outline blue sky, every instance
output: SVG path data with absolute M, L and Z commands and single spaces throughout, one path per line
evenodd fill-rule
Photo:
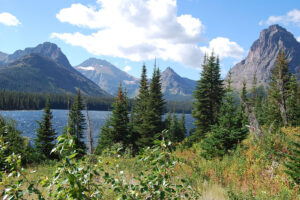
M 114 64 L 121 69 L 126 69 L 129 73 L 139 78 L 143 61 L 147 66 L 149 75 L 151 74 L 155 56 L 162 71 L 169 66 L 182 76 L 197 80 L 201 69 L 201 63 L 204 53 L 213 50 L 221 57 L 222 74 L 226 74 L 230 67 L 245 57 L 251 45 L 259 36 L 260 31 L 274 23 L 278 23 L 294 34 L 295 37 L 300 39 L 300 2 L 296 0 L 281 1 L 277 0 L 251 0 L 246 1 L 234 0 L 129 0 L 44 0 L 0 0 L 0 51 L 7 53 L 12 53 L 16 50 L 34 46 L 46 41 L 54 42 L 59 46 L 69 59 L 72 65 L 77 65 L 90 57 L 105 59 Z

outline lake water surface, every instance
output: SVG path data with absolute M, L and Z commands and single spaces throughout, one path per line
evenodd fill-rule
M 34 111 L 28 110 L 21 111 L 0 111 L 0 115 L 6 118 L 10 118 L 16 121 L 18 130 L 22 131 L 22 135 L 28 137 L 32 142 L 36 135 L 36 130 L 38 126 L 37 121 L 41 121 L 43 113 L 43 110 Z M 98 136 L 102 126 L 104 125 L 106 118 L 112 113 L 109 111 L 89 111 L 89 116 L 91 121 L 92 127 L 92 131 L 95 144 L 98 140 Z M 67 110 L 52 110 L 53 115 L 53 119 L 52 121 L 54 129 L 60 134 L 61 134 L 64 128 L 67 124 Z M 186 125 L 188 132 L 193 126 L 193 119 L 190 114 L 186 114 L 185 117 Z M 178 114 L 179 118 L 181 114 Z M 87 139 L 84 140 L 87 142 Z

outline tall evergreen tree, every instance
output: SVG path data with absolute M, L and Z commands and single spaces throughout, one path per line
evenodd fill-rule
M 155 65 L 150 87 L 149 89 L 147 82 L 146 69 L 145 64 L 143 67 L 142 75 L 140 83 L 140 87 L 139 94 L 136 100 L 136 120 L 135 124 L 136 124 L 135 128 L 137 133 L 139 134 L 139 138 L 136 143 L 140 147 L 151 146 L 156 138 L 159 138 L 160 132 L 164 129 L 162 119 L 164 104 L 165 104 L 161 90 L 161 84 L 160 80 L 161 78 L 159 69 Z
M 139 151 L 138 150 L 137 142 L 139 138 L 139 135 L 135 127 L 135 123 L 137 118 L 136 117 L 136 113 L 135 109 L 136 110 L 134 106 L 133 107 L 132 105 L 129 119 L 129 123 L 128 127 L 130 135 L 129 136 L 130 143 L 132 146 L 132 148 L 133 152 L 131 153 L 135 154 Z
M 300 125 L 300 103 L 298 91 L 299 91 L 297 81 L 295 75 L 292 75 L 290 79 L 288 91 L 287 105 L 288 117 L 291 125 L 294 126 Z
M 168 129 L 167 130 L 171 127 L 170 126 L 172 120 L 172 116 L 171 111 L 169 111 L 167 116 L 164 121 L 164 129 Z
M 68 130 L 71 136 L 72 135 L 75 139 L 75 143 L 77 148 L 83 152 L 86 150 L 86 146 L 83 140 L 84 136 L 84 132 L 86 128 L 86 124 L 85 117 L 82 112 L 82 111 L 84 108 L 84 107 L 80 91 L 79 89 L 78 92 L 72 105 L 71 108 L 69 116 L 69 123 L 68 121 L 69 128 Z
M 152 79 L 150 85 L 148 108 L 149 119 L 148 123 L 150 124 L 151 133 L 152 131 L 154 138 L 158 138 L 159 135 L 163 129 L 162 115 L 164 114 L 164 107 L 165 103 L 161 89 L 161 77 L 159 68 L 156 68 L 156 64 L 155 63 Z
M 196 140 L 203 139 L 208 131 L 210 131 L 211 126 L 217 123 L 217 119 L 218 113 L 222 102 L 223 92 L 224 94 L 223 87 L 223 81 L 220 77 L 220 72 L 219 59 L 214 57 L 213 52 L 209 58 L 205 57 L 202 67 L 201 77 L 197 84 L 194 94 L 195 99 L 194 104 L 194 108 L 192 112 L 192 115 L 195 119 L 194 123 L 195 127 L 194 137 L 197 137 Z
M 136 118 L 134 130 L 138 133 L 138 139 L 136 142 L 138 148 L 149 146 L 153 143 L 153 134 L 150 130 L 150 124 L 148 123 L 149 119 L 149 108 L 148 110 L 149 102 L 149 89 L 147 80 L 146 67 L 147 66 L 143 65 L 139 89 L 139 93 L 136 99 L 135 112 L 136 110 Z
M 180 138 L 179 136 L 178 139 L 179 137 L 179 142 L 181 142 L 186 136 L 187 131 L 185 123 L 185 115 L 183 112 L 179 120 L 179 128 L 181 132 Z
M 247 89 L 246 81 L 243 81 L 242 83 L 243 85 L 240 97 L 241 99 L 241 107 L 244 112 L 245 110 L 245 105 L 242 103 L 248 104 Z
M 42 121 L 37 121 L 39 127 L 37 129 L 37 137 L 35 140 L 35 146 L 37 150 L 39 153 L 47 158 L 55 158 L 55 156 L 50 154 L 55 145 L 56 135 L 56 133 L 52 126 L 52 120 L 53 116 L 51 111 L 50 108 L 50 101 L 49 97 L 47 97 L 46 106 L 45 105 Z
M 257 97 L 257 79 L 256 72 L 253 77 L 251 92 L 251 96 L 250 101 L 252 108 L 253 106 L 254 108 L 255 104 Z
M 122 84 L 120 84 L 117 97 L 116 98 L 113 104 L 113 106 L 112 115 L 107 119 L 105 124 L 102 128 L 100 133 L 98 145 L 96 151 L 96 153 L 100 154 L 103 150 L 112 146 L 112 144 L 117 143 L 121 143 L 125 149 L 126 147 L 132 148 L 133 146 L 132 142 L 132 138 L 130 130 L 130 125 L 128 109 L 129 108 L 127 95 L 126 92 L 123 92 Z
M 230 151 L 228 150 L 234 149 L 240 141 L 246 137 L 247 132 L 246 128 L 242 122 L 243 120 L 242 116 L 239 112 L 236 102 L 234 102 L 234 98 L 233 93 L 231 86 L 231 73 L 229 73 L 226 91 L 223 103 L 220 112 L 219 117 L 218 124 L 213 126 L 211 132 L 202 142 L 202 147 L 204 151 L 202 154 L 204 157 L 209 158 L 222 156 Z
M 288 62 L 285 53 L 282 51 L 278 53 L 275 67 L 273 68 L 271 76 L 270 89 L 269 87 L 268 93 L 271 106 L 272 105 L 274 105 L 275 111 L 274 109 L 273 113 L 278 113 L 279 111 L 281 119 L 277 119 L 279 121 L 277 122 L 282 122 L 285 127 L 288 123 L 289 119 L 288 120 L 287 105 L 287 93 L 289 84 L 288 67 Z M 276 115 L 274 118 L 276 119 Z
M 113 141 L 116 143 L 121 143 L 126 147 L 128 146 L 130 142 L 129 128 L 129 124 L 128 107 L 129 109 L 127 94 L 126 96 L 126 92 L 123 92 L 122 85 L 120 84 L 117 98 L 113 104 L 113 109 L 111 119 L 111 125 L 113 129 Z
M 101 128 L 101 130 L 98 139 L 98 143 L 95 152 L 96 154 L 101 155 L 103 151 L 104 150 L 112 146 L 114 142 L 113 139 L 113 129 L 112 129 L 110 117 L 108 117 L 105 122 L 105 123 Z

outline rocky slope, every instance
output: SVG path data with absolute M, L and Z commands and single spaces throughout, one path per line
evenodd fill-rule
M 300 43 L 295 39 L 293 35 L 284 28 L 278 25 L 273 25 L 268 28 L 261 31 L 259 39 L 255 41 L 251 47 L 249 52 L 246 58 L 236 65 L 231 69 L 233 82 L 233 88 L 240 89 L 244 80 L 247 82 L 247 86 L 250 87 L 253 79 L 255 73 L 257 77 L 258 86 L 259 85 L 267 86 L 270 80 L 271 69 L 275 66 L 276 57 L 279 51 L 283 50 L 286 54 L 289 61 L 290 62 L 289 67 L 290 72 L 296 74 L 299 81 L 300 73 Z
M 192 98 L 192 94 L 195 88 L 197 82 L 193 80 L 179 76 L 174 70 L 169 67 L 161 74 L 162 91 L 166 99 L 171 100 L 191 100 Z
M 85 76 L 91 80 L 103 89 L 112 95 L 116 95 L 118 90 L 119 84 L 122 83 L 123 87 L 127 88 L 128 96 L 132 97 L 136 96 L 138 89 L 139 85 L 139 80 L 136 78 L 121 70 L 115 66 L 108 62 L 104 60 L 94 58 L 90 58 L 79 65 L 74 67 L 76 68 L 75 69 L 82 73 Z

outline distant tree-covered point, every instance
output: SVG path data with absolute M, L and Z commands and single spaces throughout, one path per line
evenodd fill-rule
M 2 90 L 0 93 L 0 110 L 39 110 L 45 108 L 47 97 L 48 95 L 51 103 L 51 109 L 68 109 L 74 100 L 76 95 L 72 94 L 56 94 L 34 93 L 22 92 L 12 91 L 8 91 Z M 84 100 L 87 104 L 89 110 L 111 110 L 111 105 L 114 99 L 110 98 L 84 96 Z
M 38 93 L 24 92 L 12 91 L 0 90 L 0 110 L 39 110 L 44 109 L 46 104 L 47 96 L 49 96 L 51 104 L 51 109 L 68 109 L 69 104 L 69 108 L 74 100 L 75 96 L 74 94 L 52 94 Z M 87 104 L 88 110 L 95 110 L 108 111 L 112 110 L 112 104 L 114 100 L 113 98 L 105 97 L 96 97 L 84 96 L 83 99 Z M 170 111 L 180 113 L 184 112 L 185 113 L 191 113 L 192 107 L 192 102 L 180 101 L 167 101 L 164 112 L 166 113 Z M 131 106 L 135 100 L 131 99 L 129 101 L 129 109 L 131 109 Z

